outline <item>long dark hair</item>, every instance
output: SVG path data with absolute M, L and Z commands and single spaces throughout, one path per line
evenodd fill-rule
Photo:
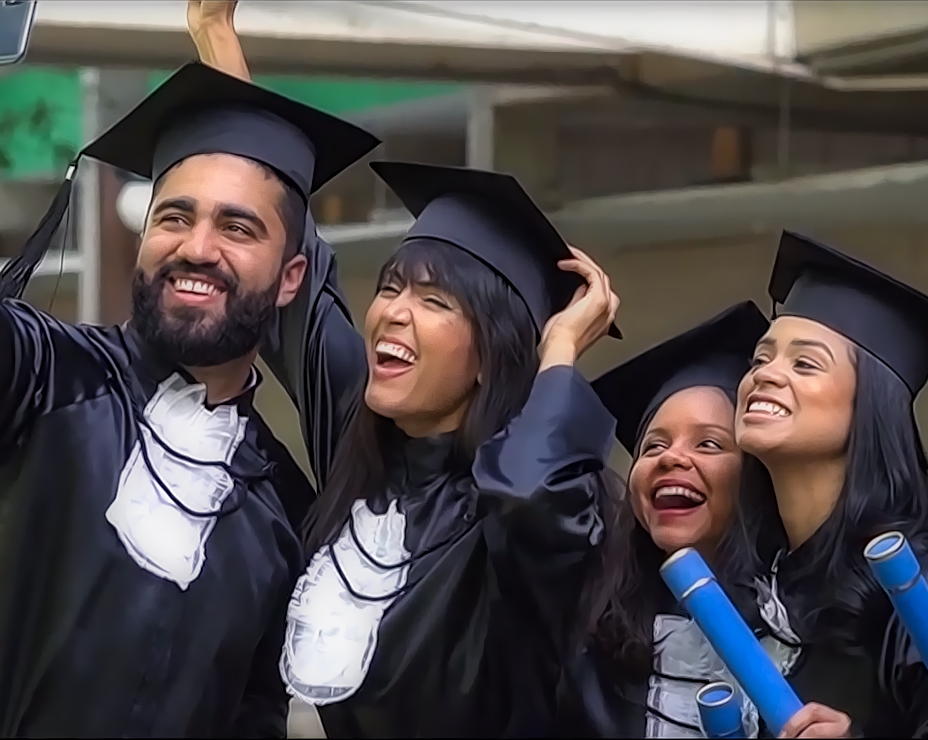
M 582 639 L 592 638 L 597 647 L 608 655 L 616 667 L 616 673 L 631 683 L 646 681 L 652 672 L 653 654 L 653 619 L 667 601 L 672 603 L 672 597 L 659 574 L 659 568 L 668 555 L 657 547 L 634 513 L 630 497 L 627 492 L 623 496 L 607 495 L 602 505 L 605 530 L 604 546 L 600 549 L 598 566 L 591 574 L 584 590 L 580 614 L 584 617 L 577 636 Z M 639 456 L 641 438 L 659 408 L 659 405 L 641 422 L 632 461 L 633 467 Z M 721 389 L 734 405 L 735 394 L 733 389 Z
M 472 328 L 484 382 L 476 387 L 462 423 L 454 437 L 453 466 L 464 473 L 469 470 L 480 445 L 505 426 L 523 407 L 529 395 L 538 367 L 536 330 L 526 305 L 507 283 L 489 267 L 463 250 L 444 242 L 428 239 L 411 239 L 403 244 L 382 268 L 377 285 L 378 292 L 387 281 L 402 285 L 427 282 L 457 299 Z M 355 401 L 354 411 L 336 448 L 330 476 L 309 526 L 306 547 L 309 556 L 337 536 L 347 519 L 353 502 L 377 489 L 384 478 L 388 451 L 403 437 L 393 421 L 375 413 L 365 405 L 361 388 Z
M 804 544 L 801 568 L 790 579 L 803 579 L 802 600 L 789 603 L 791 624 L 804 641 L 814 634 L 816 643 L 828 642 L 849 653 L 862 651 L 861 639 L 872 629 L 882 630 L 889 606 L 863 557 L 863 548 L 872 537 L 892 529 L 903 532 L 919 556 L 927 552 L 926 527 L 928 520 L 928 467 L 916 426 L 911 393 L 894 373 L 864 350 L 854 348 L 857 382 L 848 446 L 845 482 L 834 510 L 813 538 Z M 775 553 L 787 544 L 770 475 L 761 462 L 748 456 L 743 466 L 737 522 L 719 548 L 723 580 L 742 595 L 750 591 L 755 575 L 768 573 Z M 755 604 L 741 603 L 747 613 L 756 613 Z

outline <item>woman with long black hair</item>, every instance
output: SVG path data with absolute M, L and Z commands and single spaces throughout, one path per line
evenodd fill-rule
M 598 567 L 589 574 L 576 641 L 577 657 L 568 663 L 560 693 L 557 734 L 567 737 L 703 737 L 694 695 L 703 684 L 732 679 L 693 621 L 678 606 L 659 575 L 660 564 L 675 550 L 694 546 L 710 562 L 715 562 L 718 543 L 734 519 L 742 457 L 734 438 L 735 395 L 738 383 L 748 369 L 753 348 L 769 323 L 754 303 L 744 301 L 703 324 L 646 351 L 594 381 L 593 386 L 617 419 L 617 438 L 632 456 L 627 495 L 604 502 L 606 530 L 604 546 L 597 554 Z M 779 666 L 786 667 L 791 653 L 769 638 L 763 642 Z M 757 710 L 745 704 L 745 724 L 750 736 L 757 736 Z
M 752 368 L 739 386 L 736 430 L 738 445 L 752 456 L 745 466 L 738 525 L 722 548 L 720 562 L 735 597 L 756 588 L 756 604 L 742 604 L 746 612 L 759 613 L 769 633 L 800 650 L 798 660 L 786 675 L 806 705 L 786 727 L 784 737 L 841 737 L 860 732 L 869 737 L 924 737 L 928 732 L 928 674 L 862 556 L 869 539 L 890 530 L 902 530 L 921 559 L 928 548 L 928 490 L 925 457 L 914 417 L 913 400 L 928 378 L 928 297 L 855 259 L 797 234 L 783 233 L 768 292 L 778 308 L 776 318 L 756 346 Z
M 490 172 L 383 162 L 372 165 L 417 219 L 398 251 L 383 267 L 363 331 L 367 363 L 356 368 L 363 382 L 346 428 L 320 429 L 312 421 L 314 399 L 296 393 L 309 444 L 316 450 L 336 449 L 332 460 L 318 454 L 314 463 L 327 472 L 307 529 L 308 567 L 292 596 L 280 672 L 292 696 L 317 708 L 328 737 L 525 736 L 550 734 L 566 633 L 573 620 L 590 553 L 601 540 L 600 500 L 606 497 L 605 463 L 613 444 L 615 421 L 572 364 L 611 327 L 619 303 L 604 272 L 583 253 L 570 250 L 514 178 Z M 247 79 L 248 71 L 230 21 L 192 32 L 204 60 Z M 360 339 L 352 330 L 325 343 L 327 351 L 345 355 Z M 302 343 L 285 334 L 283 354 L 302 359 Z M 286 372 L 277 372 L 293 388 L 314 386 Z
M 550 732 L 564 634 L 574 612 L 589 555 L 602 536 L 598 503 L 604 488 L 602 476 L 613 439 L 614 420 L 572 363 L 611 326 L 618 303 L 603 272 L 580 251 L 571 252 L 513 178 L 493 173 L 381 161 L 372 166 L 418 218 L 397 253 L 383 267 L 363 331 L 370 365 L 367 384 L 351 422 L 343 433 L 307 539 L 310 563 L 291 600 L 281 671 L 292 695 L 317 707 L 328 736 L 520 736 Z

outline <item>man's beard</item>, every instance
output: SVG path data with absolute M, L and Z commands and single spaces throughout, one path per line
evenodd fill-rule
M 132 286 L 132 314 L 130 324 L 156 353 L 177 364 L 187 367 L 215 367 L 246 356 L 258 346 L 273 318 L 280 281 L 280 276 L 267 291 L 240 293 L 238 284 L 217 270 L 187 263 L 175 263 L 162 267 L 149 283 L 140 268 L 134 272 Z M 164 291 L 168 283 L 168 277 L 172 272 L 197 274 L 216 279 L 226 288 L 224 315 L 214 317 L 204 310 L 194 306 L 178 307 L 167 313 L 163 303 Z

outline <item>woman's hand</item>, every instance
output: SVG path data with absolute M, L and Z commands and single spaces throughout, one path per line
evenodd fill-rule
M 787 723 L 779 736 L 781 738 L 850 738 L 851 721 L 849 716 L 821 704 L 809 703 L 796 713 Z
M 555 365 L 572 365 L 590 346 L 607 333 L 615 318 L 620 301 L 617 295 L 612 291 L 609 277 L 588 255 L 573 247 L 569 247 L 575 258 L 561 261 L 557 264 L 561 269 L 578 273 L 585 280 L 585 284 L 579 288 L 566 308 L 549 319 L 543 330 L 539 347 L 540 363 L 539 371 Z
M 187 15 L 188 30 L 193 34 L 198 33 L 209 27 L 232 28 L 234 14 L 237 4 L 237 0 L 188 0 Z

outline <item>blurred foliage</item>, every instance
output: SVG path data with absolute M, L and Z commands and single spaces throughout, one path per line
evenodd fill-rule
M 27 136 L 48 151 L 51 160 L 56 169 L 66 167 L 73 159 L 77 153 L 73 144 L 56 138 L 55 134 L 56 128 L 55 123 L 56 107 L 41 97 L 25 109 L 10 109 L 0 110 L 0 174 L 8 173 L 14 166 L 14 149 L 18 140 L 22 137 Z
M 82 127 L 82 100 L 80 74 L 76 68 L 34 67 L 26 65 L 0 75 L 0 179 L 29 180 L 42 179 L 59 180 L 80 147 Z

